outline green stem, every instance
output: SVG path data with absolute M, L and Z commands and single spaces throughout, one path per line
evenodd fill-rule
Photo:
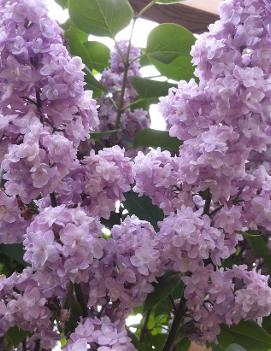
M 175 340 L 177 336 L 181 322 L 184 316 L 185 308 L 185 303 L 184 299 L 182 300 L 181 300 L 179 305 L 176 311 L 168 337 L 162 351 L 173 351 Z
M 153 0 L 143 8 L 136 16 L 136 18 L 139 18 L 140 17 L 147 11 L 155 4 L 156 0 Z
M 130 67 L 129 58 L 131 49 L 131 45 L 132 37 L 134 30 L 136 19 L 133 20 L 133 21 L 130 38 L 128 46 L 127 53 L 124 64 L 124 72 L 120 97 L 118 105 L 117 114 L 116 118 L 115 129 L 119 129 L 120 125 L 120 121 L 122 112 L 124 105 L 124 100 L 126 88 L 128 77 L 129 65 Z
M 148 310 L 145 318 L 143 326 L 141 330 L 140 337 L 140 342 L 143 342 L 146 336 L 147 336 L 148 330 L 148 326 L 147 328 L 148 322 L 151 314 L 151 310 L 152 309 Z

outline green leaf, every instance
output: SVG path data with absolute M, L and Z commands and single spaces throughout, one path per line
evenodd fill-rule
M 24 252 L 23 246 L 20 244 L 1 244 L 0 247 L 0 254 L 1 254 L 18 263 L 23 266 L 26 266 L 26 262 L 23 260 Z
M 68 0 L 55 0 L 61 7 L 65 9 L 66 7 L 67 9 L 68 4 Z
M 270 334 L 271 332 L 271 316 L 266 316 L 268 317 L 263 318 L 263 322 L 262 325 L 265 330 Z
M 153 58 L 151 58 L 151 62 L 162 75 L 170 79 L 177 81 L 183 80 L 187 80 L 187 81 L 194 77 L 194 68 L 191 61 L 192 59 L 190 55 L 186 55 L 188 56 L 181 56 L 174 59 L 171 63 L 167 64 Z
M 228 346 L 226 350 L 227 351 L 245 351 L 247 350 L 240 345 L 236 344 L 232 344 Z
M 168 95 L 169 88 L 176 87 L 178 86 L 167 82 L 148 79 L 144 78 L 136 77 L 131 77 L 130 80 L 133 86 L 137 92 L 140 98 L 150 98 L 157 99 L 157 103 L 159 101 L 159 97 Z
M 139 98 L 131 103 L 129 107 L 133 110 L 143 108 L 141 109 L 149 110 L 149 106 L 152 104 L 156 104 L 157 102 L 157 97 L 153 97 L 151 98 Z
M 191 344 L 191 341 L 187 338 L 183 338 L 185 339 L 182 339 L 180 343 L 177 346 L 176 351 L 187 351 L 189 348 Z
M 33 334 L 33 333 L 17 328 L 19 327 L 14 326 L 14 327 L 9 328 L 5 335 L 7 339 L 8 345 L 11 347 L 15 347 L 17 346 L 28 337 L 32 336 Z
M 175 59 L 181 56 L 188 56 L 190 53 L 192 45 L 195 43 L 195 38 L 193 34 L 182 26 L 175 24 L 166 23 L 158 26 L 153 29 L 150 33 L 148 37 L 146 52 L 147 56 L 151 59 L 155 59 L 163 63 L 168 64 L 172 62 Z
M 69 50 L 73 56 L 80 56 L 85 65 L 86 66 L 84 70 L 86 74 L 85 79 L 88 89 L 93 90 L 94 94 L 94 98 L 100 96 L 105 89 L 105 88 L 94 76 L 92 72 L 93 64 L 92 58 L 87 47 L 83 44 L 87 41 L 88 35 L 80 30 L 76 27 L 68 20 L 63 26 L 64 31 L 64 35 L 68 43 Z
M 151 200 L 149 197 L 145 196 L 139 197 L 139 195 L 133 192 L 129 192 L 125 193 L 125 199 L 126 199 L 123 205 L 128 210 L 130 215 L 134 214 L 135 215 L 141 220 L 145 220 L 149 222 L 153 225 L 156 230 L 158 229 L 158 225 L 157 224 L 158 222 L 163 220 L 164 216 L 163 211 L 157 206 L 153 205 Z
M 108 65 L 109 60 L 110 56 L 110 52 L 109 48 L 105 45 L 99 42 L 95 41 L 89 41 L 84 43 L 84 46 L 87 51 L 89 59 L 90 59 L 91 68 L 95 68 L 98 72 L 102 72 Z
M 133 12 L 132 8 L 127 0 L 69 0 L 69 11 L 72 22 L 80 29 L 85 32 L 100 36 L 109 36 L 113 38 L 120 30 L 128 26 L 133 16 Z
M 249 231 L 243 234 L 250 247 L 252 250 L 254 256 L 257 257 L 262 257 L 266 266 L 267 266 L 270 272 L 271 272 L 271 258 L 267 244 L 260 232 L 256 231 Z
M 243 321 L 236 326 L 230 327 L 222 326 L 221 333 L 218 338 L 219 344 L 226 349 L 229 345 L 237 343 L 243 347 L 248 351 L 264 351 L 271 348 L 271 335 L 269 334 L 262 328 L 256 323 L 251 321 Z
M 96 141 L 99 140 L 104 137 L 109 136 L 113 134 L 121 132 L 121 129 L 114 129 L 116 130 L 112 130 L 100 132 L 94 132 L 90 133 L 91 138 Z
M 69 310 L 70 312 L 70 319 L 65 323 L 65 327 L 64 328 L 65 334 L 68 334 L 73 331 L 76 327 L 80 319 L 81 316 L 82 318 L 83 313 L 82 309 L 76 298 L 73 284 L 71 282 L 67 290 L 67 292 L 66 299 L 64 304 L 64 308 Z
M 166 131 L 162 131 L 151 129 L 144 129 L 137 133 L 134 139 L 134 147 L 154 147 L 152 148 L 160 147 L 163 149 L 173 151 L 178 151 L 182 143 L 179 139 L 171 137 L 170 137 L 168 132 Z
M 95 78 L 91 71 L 87 69 L 86 71 L 85 69 L 86 74 L 85 79 L 86 83 L 86 87 L 94 92 L 94 97 L 98 97 L 106 90 L 104 86 Z
M 144 306 L 144 310 L 146 311 L 152 308 L 165 299 L 175 290 L 178 285 L 182 284 L 180 280 L 180 278 L 178 274 L 174 272 L 167 272 L 167 273 L 160 278 L 159 278 L 157 283 L 153 284 L 154 288 L 154 291 L 148 295 L 145 301 Z M 182 287 L 183 289 L 183 284 Z
M 110 218 L 108 219 L 101 218 L 101 223 L 106 227 L 112 229 L 113 226 L 121 224 L 121 218 L 120 214 L 112 211 L 110 215 Z
M 72 25 L 70 21 L 68 21 L 63 25 L 64 31 L 64 36 L 68 44 L 68 48 L 70 52 L 73 56 L 80 56 L 85 65 L 90 69 L 92 68 L 92 63 L 90 58 L 88 52 L 87 48 L 82 44 L 86 41 L 87 41 L 88 35 L 80 30 L 76 27 Z
M 225 349 L 221 347 L 221 346 L 217 344 L 213 344 L 212 347 L 212 351 L 225 351 Z

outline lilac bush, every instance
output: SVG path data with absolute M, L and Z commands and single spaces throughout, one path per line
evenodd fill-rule
M 267 0 L 226 0 L 221 4 L 220 19 L 201 35 L 192 49 L 192 61 L 195 66 L 195 77 L 188 82 L 182 81 L 161 99 L 160 107 L 169 131 L 162 133 L 169 145 L 150 149 L 144 144 L 138 153 L 134 141 L 150 124 L 147 106 L 160 96 L 162 83 L 151 79 L 153 89 L 144 96 L 132 78 L 144 83 L 140 70 L 145 55 L 152 65 L 169 60 L 169 51 L 150 52 L 150 47 L 141 50 L 131 45 L 131 40 L 116 42 L 108 67 L 103 70 L 99 82 L 91 61 L 83 63 L 82 59 L 69 53 L 62 29 L 50 18 L 42 1 L 0 0 L 0 308 L 0 346 L 5 350 L 37 351 L 52 350 L 59 344 L 66 351 L 119 351 L 148 350 L 174 351 L 194 341 L 226 350 L 233 340 L 227 341 L 225 335 L 242 330 L 241 335 L 250 337 L 254 330 L 260 331 L 256 340 L 264 344 L 266 351 L 271 347 L 268 326 L 271 309 L 271 288 L 268 274 L 271 268 L 268 244 L 271 228 L 270 135 L 271 9 Z M 142 321 L 131 329 L 126 326 L 126 318 L 137 313 L 142 315 Z M 75 42 L 84 52 L 83 61 L 87 57 L 79 26 Z M 123 7 L 122 17 L 133 15 L 127 1 L 120 1 Z M 99 26 L 95 29 L 99 35 L 109 30 L 114 34 L 114 22 L 109 22 L 102 32 Z M 73 25 L 77 23 L 72 0 L 69 5 Z M 250 343 L 239 337 L 236 342 L 248 348 Z M 97 104 L 87 88 L 93 88 Z M 155 4 L 153 0 L 139 15 Z

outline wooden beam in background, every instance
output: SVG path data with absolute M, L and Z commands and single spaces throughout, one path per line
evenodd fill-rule
M 186 5 L 180 4 L 173 4 L 171 5 L 155 5 L 144 14 L 143 18 L 151 20 L 160 23 L 167 22 L 176 23 L 182 25 L 194 33 L 201 33 L 207 30 L 208 25 L 214 22 L 218 19 L 217 15 L 191 7 Z M 144 6 L 149 3 L 149 0 L 130 0 L 130 2 L 136 12 L 140 11 Z

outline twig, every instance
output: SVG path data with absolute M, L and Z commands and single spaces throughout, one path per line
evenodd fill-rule
M 82 292 L 81 287 L 79 284 L 75 284 L 74 287 L 75 292 L 77 300 L 81 307 L 83 315 L 84 318 L 88 316 L 88 309 Z
M 51 193 L 50 194 L 50 198 L 52 207 L 57 207 L 57 201 L 55 192 Z
M 165 344 L 162 350 L 163 351 L 173 351 L 175 341 L 181 322 L 184 316 L 185 310 L 185 301 L 186 300 L 182 299 L 178 307 L 173 320 L 172 325 Z
M 147 335 L 148 331 L 148 327 L 147 327 L 151 313 L 151 309 L 150 308 L 147 312 L 144 322 L 143 326 L 141 330 L 140 337 L 140 342 L 143 342 L 145 338 Z

